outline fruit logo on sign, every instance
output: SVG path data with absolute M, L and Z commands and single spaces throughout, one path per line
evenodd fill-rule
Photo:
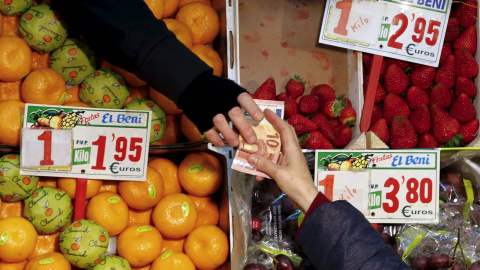
M 330 171 L 349 171 L 353 170 L 356 171 L 360 171 L 368 167 L 371 162 L 371 158 L 374 154 L 362 154 L 356 157 L 351 154 L 350 155 L 342 154 L 337 154 L 339 155 L 325 157 L 319 160 L 319 168 L 323 168 Z
M 52 109 L 48 109 L 43 111 L 39 110 L 35 112 L 30 113 L 29 118 L 29 122 L 33 122 L 31 129 L 71 129 L 75 127 L 85 111 L 73 111 L 66 113 L 62 110 Z

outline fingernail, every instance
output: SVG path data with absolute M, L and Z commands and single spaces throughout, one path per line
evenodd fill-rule
M 252 166 L 256 166 L 258 162 L 258 156 L 256 154 L 252 154 L 248 157 L 248 161 Z
M 247 140 L 247 142 L 251 144 L 255 143 L 257 138 L 255 137 L 257 136 L 254 135 L 250 136 Z

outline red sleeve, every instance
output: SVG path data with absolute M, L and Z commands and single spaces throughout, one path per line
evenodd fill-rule
M 331 202 L 322 192 L 318 192 L 318 193 L 314 200 L 305 214 L 305 216 L 302 222 L 297 231 L 297 236 L 298 234 L 298 232 L 301 230 L 306 219 L 311 212 L 319 206 L 325 203 L 330 202 Z

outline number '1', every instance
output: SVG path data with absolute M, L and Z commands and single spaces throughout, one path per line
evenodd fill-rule
M 38 136 L 38 140 L 43 140 L 44 142 L 44 159 L 40 161 L 40 165 L 43 166 L 50 166 L 54 164 L 54 162 L 51 158 L 51 146 L 52 136 L 52 132 L 51 130 L 47 130 L 42 133 L 42 134 Z

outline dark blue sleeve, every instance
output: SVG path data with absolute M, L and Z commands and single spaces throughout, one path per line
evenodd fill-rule
M 58 11 L 70 27 L 72 35 L 82 36 L 94 50 L 97 55 L 115 65 L 134 73 L 156 90 L 161 92 L 173 101 L 177 103 L 181 95 L 192 81 L 201 74 L 207 72 L 212 72 L 211 68 L 201 60 L 178 40 L 172 32 L 168 30 L 164 22 L 155 18 L 153 14 L 143 0 L 54 0 L 52 4 L 53 8 Z
M 401 257 L 390 247 L 386 244 L 381 236 L 358 210 L 349 203 L 345 201 L 335 201 L 321 204 L 310 212 L 306 217 L 300 230 L 297 235 L 297 241 L 311 262 L 319 269 L 340 269 L 344 270 L 353 269 L 387 269 L 391 270 L 400 269 L 411 269 L 401 259 Z

